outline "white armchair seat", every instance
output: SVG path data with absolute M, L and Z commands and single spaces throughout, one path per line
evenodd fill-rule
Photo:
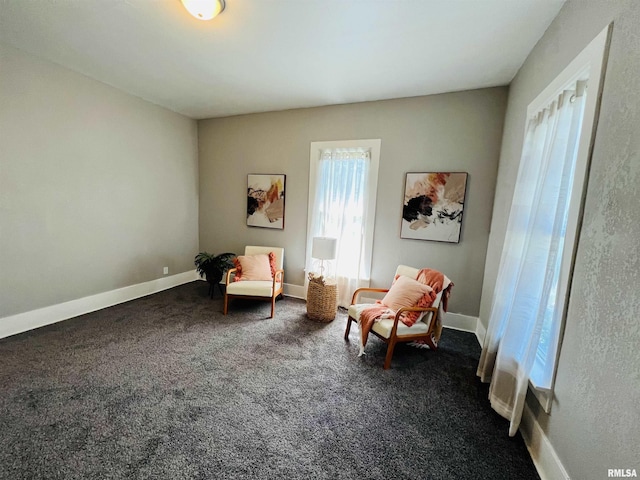
M 236 282 L 230 283 L 227 287 L 227 293 L 231 295 L 249 296 L 270 297 L 273 295 L 273 281 L 251 281 L 249 282 Z M 280 290 L 282 288 L 282 284 L 276 281 L 276 290 Z
M 423 317 L 422 321 L 418 321 L 410 327 L 401 322 L 398 323 L 396 335 L 399 337 L 419 334 L 423 334 L 429 331 L 430 321 L 432 317 L 432 313 L 429 311 L 427 316 Z M 372 330 L 385 338 L 389 338 L 394 324 L 394 319 L 381 319 L 372 325 Z M 374 304 L 356 304 L 350 306 L 348 310 L 348 315 L 352 318 L 359 319 L 361 312 L 365 309 L 376 305 Z M 425 322 L 426 319 L 428 323 Z

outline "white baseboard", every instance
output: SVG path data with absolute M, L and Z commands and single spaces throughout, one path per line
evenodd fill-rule
M 0 319 L 0 338 L 6 337 L 88 313 L 158 292 L 196 280 L 203 280 L 194 270 L 165 277 L 78 299 L 6 317 Z M 443 327 L 470 332 L 478 335 L 478 328 L 483 328 L 477 318 L 449 312 L 445 317 Z M 306 291 L 305 286 L 285 283 L 283 293 L 287 296 L 306 300 Z M 373 303 L 376 299 L 371 299 Z
M 194 270 L 141 283 L 117 289 L 46 307 L 6 317 L 0 318 L 0 338 L 6 337 L 78 316 L 168 289 L 196 280 L 200 278 Z
M 570 480 L 569 476 L 551 444 L 527 404 L 525 402 L 521 423 L 519 428 L 534 464 L 540 476 L 541 480 Z
M 306 290 L 304 286 L 292 284 L 284 283 L 284 295 L 287 296 L 296 298 L 306 300 Z
M 448 312 L 444 315 L 443 322 L 443 327 L 467 332 L 475 333 L 477 327 L 478 319 L 479 318 L 456 313 Z
M 477 326 L 475 332 L 478 341 L 481 348 L 484 344 L 484 340 L 486 335 L 486 329 L 482 323 L 482 322 L 478 317 Z

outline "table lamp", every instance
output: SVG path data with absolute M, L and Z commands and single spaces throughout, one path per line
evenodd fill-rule
M 313 237 L 312 246 L 312 258 L 319 259 L 321 260 L 321 265 L 320 274 L 323 275 L 324 269 L 324 260 L 332 260 L 336 258 L 337 242 L 337 238 L 327 237 Z

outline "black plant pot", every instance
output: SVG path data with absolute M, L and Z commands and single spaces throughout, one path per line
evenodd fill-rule
M 214 271 L 209 271 L 205 273 L 206 280 L 209 284 L 209 292 L 210 298 L 213 298 L 214 292 L 214 285 L 218 285 L 221 295 L 223 295 L 222 287 L 220 283 L 224 273 L 218 270 Z

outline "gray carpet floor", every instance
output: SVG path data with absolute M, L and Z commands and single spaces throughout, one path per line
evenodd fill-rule
M 438 352 L 417 349 L 404 345 L 397 347 L 391 370 L 382 370 L 386 345 L 372 336 L 365 357 L 357 358 L 357 330 L 346 343 L 342 338 L 346 317 L 343 312 L 330 324 L 313 323 L 306 318 L 304 301 L 287 298 L 277 303 L 275 319 L 269 319 L 269 304 L 235 301 L 228 316 L 223 316 L 220 296 L 208 299 L 206 282 L 192 283 L 0 341 L 0 479 L 11 479 L 513 479 L 534 479 L 538 477 L 521 437 L 508 438 L 508 424 L 488 407 L 487 388 L 476 379 L 475 371 L 480 350 L 474 335 L 445 329 Z

